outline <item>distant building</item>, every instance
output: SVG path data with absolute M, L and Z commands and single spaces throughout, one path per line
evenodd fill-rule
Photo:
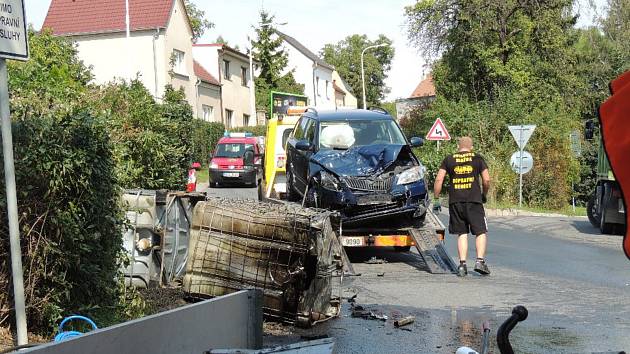
M 205 116 L 198 101 L 210 101 L 216 98 L 215 92 L 205 98 L 206 91 L 216 90 L 216 86 L 206 89 L 205 85 L 213 85 L 208 76 L 203 79 L 204 90 L 197 91 L 197 77 L 193 61 L 192 40 L 192 30 L 183 0 L 129 0 L 130 37 L 126 38 L 126 21 L 125 0 L 52 0 L 42 29 L 51 29 L 54 35 L 67 37 L 77 44 L 79 58 L 87 65 L 91 66 L 95 84 L 104 84 L 118 78 L 128 79 L 137 77 L 158 100 L 163 96 L 165 85 L 170 84 L 176 89 L 183 88 L 187 99 L 197 116 Z
M 285 50 L 288 54 L 288 60 L 287 71 L 294 70 L 294 77 L 297 82 L 305 85 L 305 94 L 309 100 L 309 105 L 320 108 L 329 109 L 334 109 L 336 101 L 333 83 L 333 77 L 334 67 L 324 61 L 294 38 L 276 30 L 276 32 L 284 41 L 287 45 Z
M 250 77 L 249 56 L 224 44 L 218 43 L 214 44 L 193 44 L 193 55 L 196 62 L 213 77 L 217 78 L 220 88 L 221 106 L 213 107 L 214 119 L 223 123 L 228 128 L 247 126 L 253 126 L 257 125 L 256 111 L 252 112 L 251 101 L 253 95 Z
M 333 73 L 333 86 L 335 93 L 335 108 L 357 108 L 358 104 L 358 100 L 354 95 L 351 88 L 343 79 L 336 70 Z
M 213 122 L 222 122 L 222 118 L 221 114 L 222 88 L 216 77 L 211 74 L 200 64 L 196 61 L 194 61 L 194 72 L 198 79 L 197 86 L 197 107 L 198 117 L 204 121 Z
M 432 75 L 428 75 L 427 77 L 420 82 L 411 94 L 409 98 L 404 99 L 400 99 L 396 101 L 396 106 L 397 116 L 399 120 L 405 117 L 409 111 L 411 109 L 416 106 L 433 101 L 436 96 L 435 88 L 433 80 Z

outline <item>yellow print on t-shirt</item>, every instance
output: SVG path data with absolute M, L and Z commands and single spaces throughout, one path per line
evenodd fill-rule
M 453 154 L 453 158 L 455 159 L 456 163 L 472 162 L 473 158 L 475 155 L 475 153 L 469 152 L 467 153 L 459 153 Z
M 473 167 L 470 165 L 464 165 L 460 166 L 455 166 L 454 169 L 455 174 L 461 175 L 464 174 L 471 174 L 473 171 Z
M 456 184 L 454 183 L 453 185 L 454 189 L 471 189 L 472 187 L 472 183 Z

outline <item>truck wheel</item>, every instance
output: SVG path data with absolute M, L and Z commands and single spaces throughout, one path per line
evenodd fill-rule
M 589 198 L 586 208 L 588 218 L 593 227 L 599 228 L 601 223 L 600 216 L 597 212 L 595 202 L 595 195 L 594 195 Z
M 605 218 L 606 210 L 607 209 L 603 208 L 602 209 L 600 220 L 600 230 L 602 234 L 612 234 L 613 230 L 614 224 L 608 223 L 605 222 Z

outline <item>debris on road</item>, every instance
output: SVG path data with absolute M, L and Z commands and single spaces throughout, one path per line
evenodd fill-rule
M 331 354 L 335 352 L 335 338 L 324 338 L 322 339 L 312 340 L 293 344 L 283 345 L 271 348 L 267 348 L 258 350 L 242 349 L 216 349 L 205 352 L 204 354 L 259 354 L 282 353 L 307 354 L 311 353 L 324 354 Z
M 383 259 L 380 259 L 374 256 L 369 259 L 370 260 L 365 261 L 366 264 L 383 264 L 387 263 L 387 260 Z
M 354 305 L 353 303 L 351 316 L 357 318 L 372 319 L 376 320 L 387 321 L 389 317 L 385 315 L 371 310 L 365 309 L 363 306 L 359 305 Z
M 335 218 L 337 214 L 327 211 L 303 208 L 298 205 L 285 203 L 280 204 L 251 201 L 212 198 L 207 201 L 198 203 L 193 212 L 191 237 L 189 245 L 189 257 L 183 283 L 185 293 L 191 298 L 205 298 L 223 295 L 247 288 L 258 288 L 264 291 L 263 311 L 267 318 L 306 327 L 339 315 L 340 299 L 332 296 L 334 275 L 341 272 L 343 265 L 341 250 L 337 245 L 337 237 L 331 225 L 331 218 Z
M 413 316 L 408 316 L 394 321 L 394 326 L 397 327 L 401 327 L 412 323 L 415 321 L 415 317 Z

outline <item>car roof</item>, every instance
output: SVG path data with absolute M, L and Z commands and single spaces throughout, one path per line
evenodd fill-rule
M 256 137 L 223 137 L 218 141 L 219 145 L 221 143 L 239 143 L 250 144 L 254 144 L 258 143 L 258 141 Z
M 354 109 L 350 110 L 321 111 L 318 112 L 308 111 L 303 115 L 310 118 L 321 121 L 350 121 L 373 120 L 395 120 L 392 116 L 387 113 L 377 111 L 358 109 Z

